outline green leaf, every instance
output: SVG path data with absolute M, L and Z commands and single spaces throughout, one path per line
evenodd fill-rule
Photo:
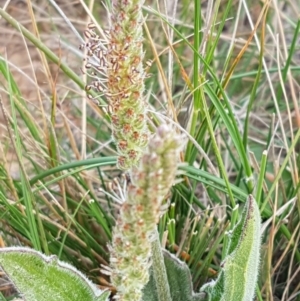
M 261 222 L 259 209 L 254 198 L 250 195 L 246 203 L 241 219 L 230 235 L 230 240 L 227 251 L 227 255 L 221 265 L 222 269 L 217 280 L 204 285 L 200 291 L 208 293 L 209 301 L 230 301 L 234 300 L 245 301 L 252 301 L 254 297 L 255 287 L 257 279 L 260 254 L 260 244 L 261 240 L 260 236 Z
M 192 289 L 192 280 L 188 266 L 183 262 L 173 255 L 168 252 L 164 250 L 164 261 L 167 273 L 168 279 L 171 295 L 172 301 L 197 301 L 204 300 L 205 294 L 201 293 L 194 293 Z M 155 281 L 151 270 L 150 279 L 146 286 L 144 287 L 143 292 L 143 301 L 155 301 L 159 300 L 157 293 Z
M 14 247 L 0 249 L 0 264 L 4 271 L 27 301 L 103 301 L 108 300 L 109 292 L 100 290 L 93 284 L 79 271 L 69 264 L 58 260 L 56 256 L 46 256 L 34 250 L 28 248 Z

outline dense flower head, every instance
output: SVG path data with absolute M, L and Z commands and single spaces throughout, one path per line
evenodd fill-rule
M 87 49 L 87 59 L 86 68 L 92 70 L 91 75 L 94 79 L 91 84 L 86 87 L 87 92 L 92 88 L 106 96 L 109 104 L 109 111 L 112 123 L 113 135 L 119 154 L 118 163 L 118 167 L 125 170 L 137 164 L 148 142 L 149 135 L 146 122 L 146 110 L 147 106 L 144 99 L 144 85 L 145 73 L 142 62 L 144 57 L 143 46 L 143 34 L 142 30 L 143 22 L 143 18 L 141 8 L 144 1 L 136 1 L 119 0 L 113 1 L 112 10 L 110 14 L 110 28 L 106 33 L 106 42 L 104 43 L 95 32 L 96 27 L 90 24 L 84 36 L 88 37 L 89 42 L 81 47 Z M 97 77 L 102 75 L 102 80 Z
M 182 145 L 182 138 L 173 132 L 171 128 L 165 125 L 161 125 L 154 136 L 149 142 L 148 146 L 138 165 L 131 170 L 131 183 L 128 188 L 126 194 L 125 201 L 122 205 L 120 211 L 113 233 L 112 245 L 110 247 L 111 258 L 110 263 L 112 284 L 117 288 L 118 293 L 117 298 L 121 300 L 141 300 L 142 294 L 142 289 L 149 279 L 149 269 L 151 265 L 151 243 L 153 240 L 153 234 L 159 219 L 162 202 L 166 196 L 174 180 L 176 172 L 180 149 Z

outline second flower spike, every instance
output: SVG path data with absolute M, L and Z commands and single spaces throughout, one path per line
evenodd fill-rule
M 179 158 L 179 153 L 182 146 L 182 137 L 178 136 L 172 129 L 165 125 L 161 125 L 157 130 L 156 134 L 150 141 L 147 149 L 145 153 L 142 157 L 137 167 L 133 168 L 131 172 L 131 176 L 132 182 L 128 188 L 125 201 L 122 205 L 119 216 L 113 231 L 112 245 L 110 247 L 111 259 L 110 257 L 111 278 L 112 284 L 117 288 L 118 294 L 118 300 L 124 300 L 136 301 L 141 300 L 143 288 L 149 279 L 149 269 L 151 265 L 151 244 L 154 238 L 154 232 L 160 216 L 160 210 L 162 203 L 170 189 L 174 181 Z

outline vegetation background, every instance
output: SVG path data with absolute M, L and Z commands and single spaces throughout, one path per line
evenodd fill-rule
M 171 122 L 177 130 L 185 133 L 189 142 L 181 157 L 180 174 L 170 196 L 171 207 L 163 216 L 158 227 L 166 248 L 187 262 L 191 270 L 194 290 L 217 275 L 226 241 L 225 233 L 237 222 L 239 213 L 235 205 L 243 203 L 250 192 L 260 205 L 263 222 L 261 268 L 256 300 L 300 300 L 300 235 L 299 146 L 300 126 L 299 93 L 300 62 L 299 49 L 300 8 L 298 0 L 282 1 L 185 1 L 145 1 L 145 65 L 149 73 L 146 84 L 150 130 L 163 121 Z M 84 87 L 91 80 L 81 71 L 84 66 L 83 51 L 78 49 L 85 39 L 83 33 L 90 21 L 99 24 L 101 31 L 109 28 L 106 8 L 111 2 L 89 1 L 8 1 L 0 0 L 0 91 L 2 112 L 0 116 L 0 240 L 2 246 L 21 245 L 30 246 L 47 254 L 55 254 L 62 260 L 69 261 L 101 287 L 108 287 L 113 291 L 106 276 L 101 274 L 100 265 L 107 265 L 109 260 L 107 245 L 111 239 L 111 232 L 119 205 L 118 200 L 127 180 L 126 175 L 116 168 L 116 149 L 111 136 L 110 123 L 105 98 L 87 99 Z M 1 289 L 4 300 L 12 298 L 16 293 L 3 274 Z M 146 65 L 147 59 L 153 62 L 151 67 Z

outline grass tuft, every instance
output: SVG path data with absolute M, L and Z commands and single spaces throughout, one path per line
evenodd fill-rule
M 143 8 L 144 23 L 143 62 L 146 77 L 142 98 L 148 103 L 143 114 L 150 134 L 162 123 L 171 123 L 188 143 L 179 156 L 181 162 L 175 183 L 165 198 L 171 205 L 161 218 L 158 227 L 160 238 L 166 248 L 186 262 L 190 268 L 195 292 L 209 279 L 217 277 L 228 240 L 226 232 L 234 227 L 241 213 L 237 206 L 244 203 L 249 193 L 255 195 L 262 217 L 262 253 L 256 300 L 299 300 L 300 181 L 299 176 L 300 116 L 298 96 L 299 84 L 299 35 L 300 25 L 297 1 L 224 1 L 184 1 L 148 2 Z M 86 43 L 84 33 L 92 21 L 100 35 L 110 29 L 106 12 L 112 8 L 109 0 L 103 4 L 90 2 L 88 8 L 84 2 L 69 3 L 39 0 L 16 3 L 12 1 L 0 9 L 1 42 L 0 53 L 1 112 L 0 117 L 0 246 L 28 246 L 48 254 L 55 254 L 62 260 L 70 262 L 97 284 L 116 292 L 108 277 L 98 267 L 109 265 L 109 245 L 120 206 L 115 197 L 128 186 L 128 175 L 117 168 L 117 156 L 121 146 L 112 139 L 109 100 L 93 91 L 86 91 L 87 77 L 81 70 L 83 54 L 78 45 Z M 10 285 L 2 293 L 5 301 L 16 294 Z

